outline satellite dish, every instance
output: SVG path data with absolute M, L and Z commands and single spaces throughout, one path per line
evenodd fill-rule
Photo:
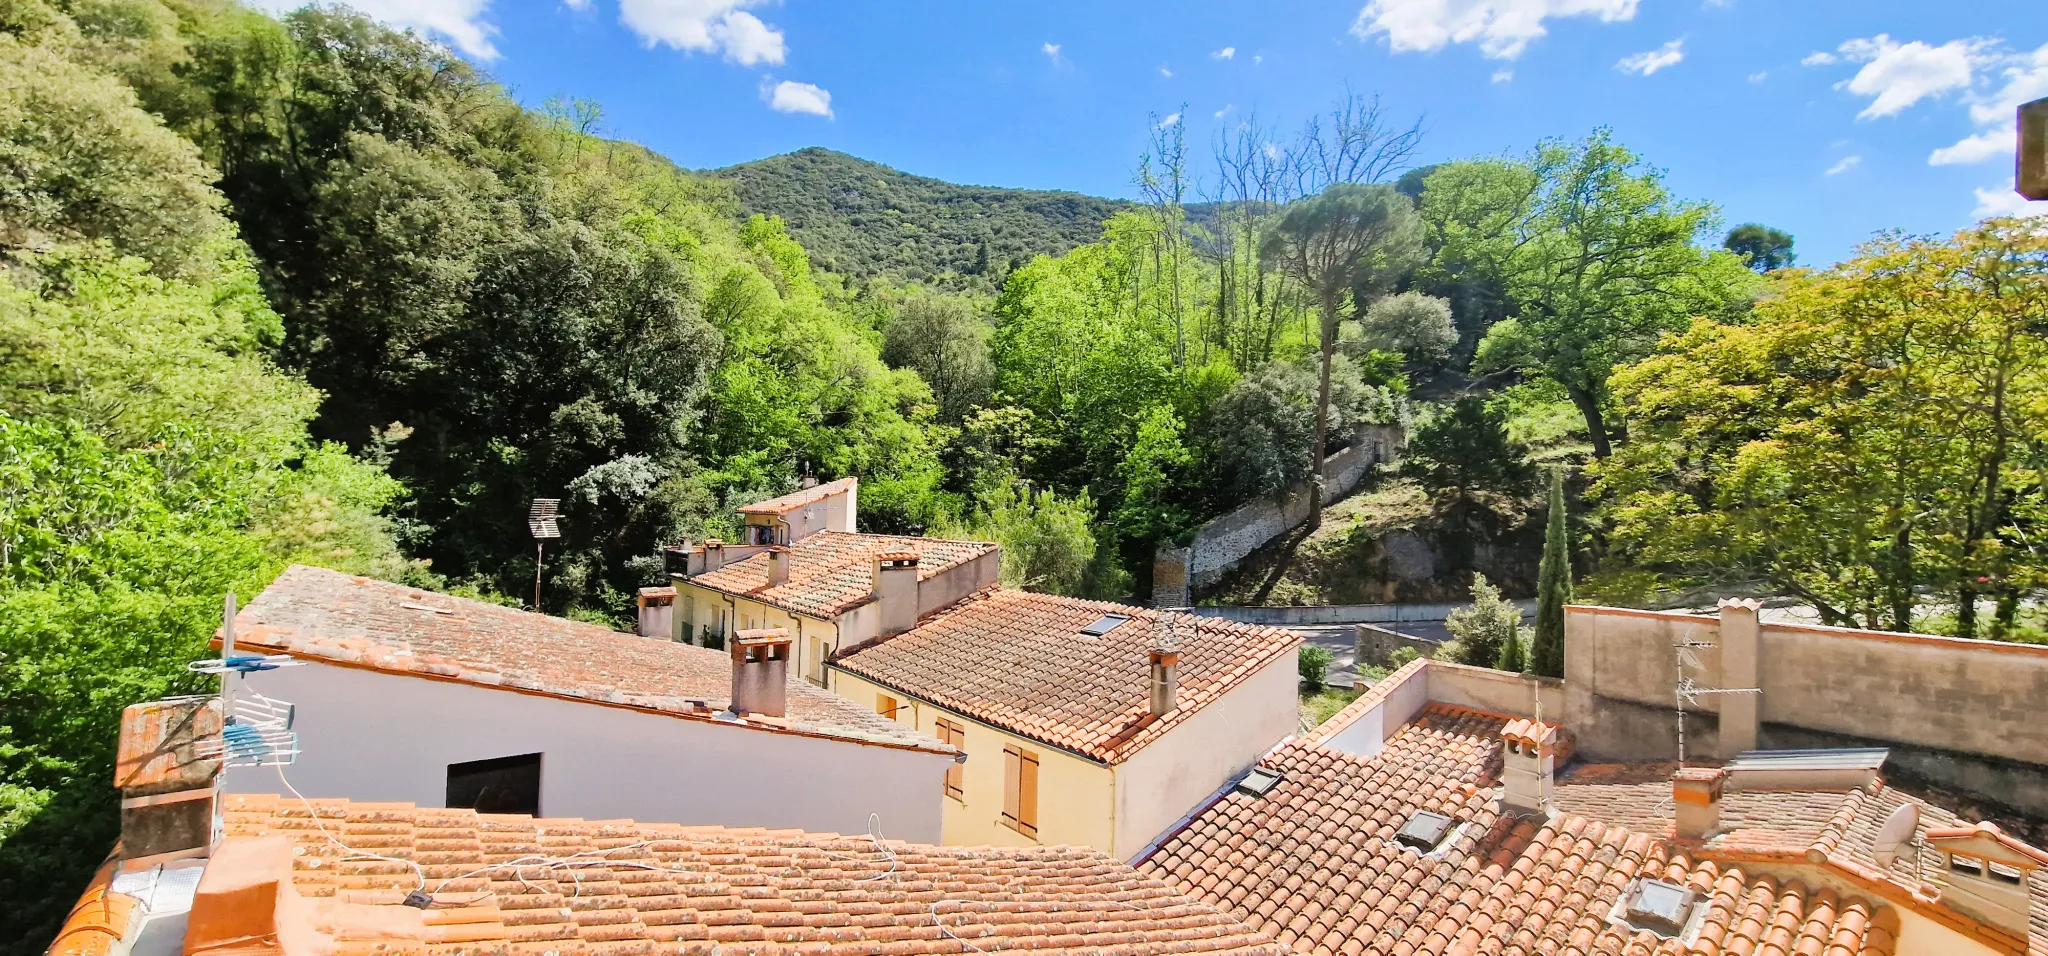
M 1917 831 L 1919 820 L 1919 812 L 1917 803 L 1907 802 L 1895 809 L 1881 825 L 1874 839 L 1873 851 L 1878 864 L 1888 867 L 1897 857 L 1901 849 L 1910 843 Z

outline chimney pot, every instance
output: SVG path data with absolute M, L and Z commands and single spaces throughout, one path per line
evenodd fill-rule
M 1548 797 L 1553 788 L 1558 733 L 1556 726 L 1527 719 L 1516 719 L 1508 723 L 1502 730 L 1503 752 L 1502 789 L 1500 799 L 1503 812 L 1518 814 L 1541 814 L 1546 812 Z
M 890 637 L 915 627 L 918 611 L 918 578 L 919 556 L 911 551 L 890 551 L 876 555 L 871 594 L 879 606 L 879 637 Z
M 767 568 L 766 573 L 768 587 L 777 587 L 787 584 L 789 580 L 791 557 L 789 548 L 785 546 L 772 546 L 766 553 Z
M 1681 768 L 1673 774 L 1675 835 L 1683 839 L 1703 840 L 1711 837 L 1718 829 L 1727 774 L 1722 768 Z
M 1156 717 L 1164 717 L 1177 708 L 1178 665 L 1181 654 L 1176 650 L 1155 648 L 1149 652 L 1151 671 L 1151 713 Z
M 783 717 L 786 711 L 788 662 L 792 643 L 786 628 L 740 630 L 735 633 L 728 646 L 733 668 L 731 708 L 734 714 Z

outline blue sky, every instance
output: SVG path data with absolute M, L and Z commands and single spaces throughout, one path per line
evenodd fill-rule
M 433 34 L 492 72 L 530 105 L 560 94 L 601 102 L 605 134 L 641 142 L 692 168 L 719 167 L 817 144 L 948 181 L 1133 196 L 1132 171 L 1154 117 L 1182 113 L 1197 151 L 1254 111 L 1262 122 L 1290 128 L 1350 90 L 1380 95 L 1389 112 L 1425 121 L 1421 161 L 1524 152 L 1543 137 L 1577 137 L 1602 124 L 1667 173 L 1676 194 L 1719 204 L 1729 225 L 1758 220 L 1793 232 L 1803 264 L 1833 263 L 1880 229 L 1946 233 L 1987 213 L 2021 209 L 2012 189 L 2011 105 L 2048 94 L 2048 3 L 2026 0 L 1267 0 L 1263 2 L 822 2 L 818 0 L 357 0 L 365 12 Z

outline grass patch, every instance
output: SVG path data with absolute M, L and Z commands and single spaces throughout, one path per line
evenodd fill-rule
M 1313 694 L 1305 692 L 1301 695 L 1300 710 L 1304 728 L 1313 728 L 1320 725 L 1362 695 L 1362 689 L 1343 689 L 1332 687 L 1327 687 Z

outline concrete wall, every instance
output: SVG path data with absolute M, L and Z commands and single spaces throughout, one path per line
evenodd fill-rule
M 1114 845 L 1107 850 L 1122 859 L 1138 853 L 1210 795 L 1251 766 L 1258 758 L 1296 731 L 1299 721 L 1297 656 L 1286 653 L 1116 767 Z
M 1307 520 L 1309 516 L 1309 489 L 1304 485 L 1276 498 L 1258 498 L 1204 524 L 1186 547 L 1161 547 L 1154 561 L 1154 606 L 1187 606 L 1194 590 L 1213 584 L 1244 557 Z M 1350 446 L 1326 458 L 1321 469 L 1326 503 L 1349 493 L 1379 464 L 1395 460 L 1406 438 L 1399 426 L 1370 426 L 1361 430 Z
M 1536 717 L 1540 711 L 1543 720 L 1557 723 L 1564 713 L 1564 688 L 1560 681 L 1437 661 L 1419 660 L 1395 672 L 1310 735 L 1337 749 L 1367 758 L 1379 753 L 1387 740 L 1431 702 L 1520 717 Z
M 1762 692 L 1751 700 L 1730 696 L 1703 697 L 1687 720 L 1688 754 L 1724 754 L 1754 741 L 1759 746 L 1838 741 L 1895 747 L 1895 757 L 1955 787 L 2027 812 L 2048 813 L 2048 725 L 2041 710 L 2048 701 L 2048 647 L 1793 624 L 1767 623 L 1754 626 L 1754 683 Z M 1741 639 L 1727 640 L 1722 617 L 1574 606 L 1566 612 L 1567 714 L 1586 752 L 1621 759 L 1670 756 L 1675 748 L 1676 641 L 1689 640 L 1728 645 L 1693 649 L 1701 666 L 1690 673 L 1702 688 L 1749 686 L 1730 655 L 1742 647 Z M 1723 713 L 1735 713 L 1726 742 L 1718 731 Z M 1754 707 L 1754 717 L 1740 715 L 1742 707 Z
M 1442 622 L 1454 611 L 1467 603 L 1444 602 L 1440 603 L 1408 603 L 1301 606 L 1199 606 L 1186 609 L 1192 614 L 1247 623 L 1286 627 L 1291 626 L 1361 623 L 1385 624 Z M 1526 614 L 1534 614 L 1536 600 L 1527 599 L 1514 602 Z
M 1371 624 L 1354 624 L 1354 660 L 1362 664 L 1389 666 L 1393 655 L 1398 649 L 1407 648 L 1414 650 L 1419 657 L 1432 658 L 1441 644 L 1436 641 L 1410 636 Z
M 408 801 L 424 807 L 444 806 L 448 764 L 538 752 L 542 754 L 541 813 L 545 815 L 866 833 L 871 812 L 889 837 L 928 842 L 941 838 L 945 755 L 733 726 L 474 685 L 318 663 L 250 675 L 248 687 L 297 705 L 296 724 L 302 754 L 285 772 L 295 788 L 311 797 L 341 797 L 364 801 Z M 234 768 L 225 774 L 229 792 L 286 793 L 274 768 Z

